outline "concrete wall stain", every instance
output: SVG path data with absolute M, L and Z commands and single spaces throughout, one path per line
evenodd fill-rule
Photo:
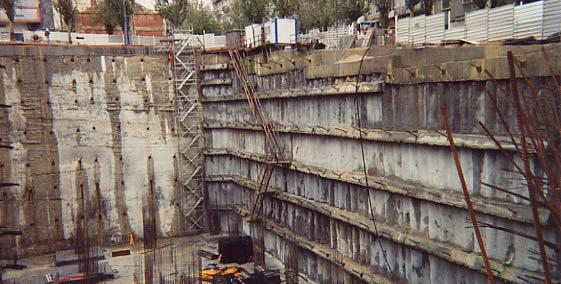
M 359 83 L 381 86 L 355 95 L 354 91 L 358 62 L 349 59 L 364 50 L 318 51 L 298 55 L 285 51 L 273 52 L 271 58 L 284 63 L 282 56 L 296 56 L 296 65 L 267 63 L 258 54 L 248 61 L 250 75 L 267 116 L 281 128 L 280 139 L 294 159 L 288 168 L 276 167 L 270 185 L 272 192 L 265 200 L 262 222 L 270 224 L 265 231 L 265 248 L 289 267 L 296 267 L 286 255 L 298 255 L 297 272 L 319 283 L 359 283 L 372 281 L 355 271 L 361 270 L 410 283 L 486 283 L 473 234 L 467 222 L 463 199 L 449 200 L 460 189 L 447 144 L 424 144 L 419 142 L 421 133 L 442 131 L 439 106 L 447 105 L 454 133 L 475 139 L 484 133 L 477 123 L 482 121 L 495 132 L 504 135 L 488 93 L 497 93 L 497 87 L 481 72 L 472 72 L 473 64 L 483 64 L 499 78 L 498 87 L 506 89 L 504 57 L 506 50 L 512 49 L 521 54 L 541 47 L 493 47 L 454 48 L 430 48 L 420 50 L 398 49 L 371 49 Z M 232 69 L 203 69 L 202 81 L 233 77 L 232 84 L 202 86 L 206 140 L 205 165 L 209 208 L 223 208 L 218 211 L 209 210 L 218 220 L 210 225 L 223 232 L 229 231 L 232 213 L 243 215 L 243 208 L 249 208 L 258 183 L 258 174 L 264 163 L 264 138 L 250 112 L 239 83 Z M 498 211 L 528 208 L 526 202 L 480 186 L 481 181 L 513 188 L 521 188 L 512 174 L 504 170 L 507 163 L 495 148 L 478 148 L 479 142 L 473 140 L 458 149 L 473 197 L 482 199 L 477 207 L 482 221 L 531 231 L 530 220 L 507 217 Z M 518 281 L 516 275 L 541 274 L 540 263 L 528 257 L 527 251 L 537 245 L 532 241 L 486 228 L 484 232 L 490 255 L 504 281 Z M 357 137 L 331 135 L 333 129 L 346 133 L 358 126 L 355 103 L 358 98 L 363 127 L 370 131 L 380 131 L 393 138 L 398 132 L 411 137 L 411 144 L 395 140 L 364 140 L 370 189 L 363 186 L 361 152 Z M 543 82 L 545 71 L 541 66 L 529 66 L 528 71 L 536 82 Z M 228 58 L 213 54 L 206 57 L 206 63 L 227 62 Z M 383 234 L 378 238 L 373 231 L 372 217 Z M 325 255 L 319 248 L 325 244 L 336 257 Z M 392 272 L 387 268 L 379 241 L 386 252 Z M 242 207 L 229 214 L 223 210 L 229 206 Z M 545 234 L 551 241 L 558 237 L 549 229 Z M 354 264 L 338 265 L 341 256 Z M 432 72 L 436 63 L 447 72 Z M 554 52 L 560 45 L 550 45 L 545 48 Z M 493 204 L 497 206 L 489 212 L 482 208 Z M 302 243 L 289 244 L 301 236 Z M 410 243 L 404 239 L 420 237 Z M 242 229 L 243 233 L 252 234 L 252 230 Z M 241 228 L 250 225 L 241 220 Z M 513 116 L 505 118 L 514 124 Z M 408 75 L 413 70 L 416 77 Z
M 1 161 L 0 178 L 21 184 L 7 191 L 3 189 L 0 198 L 0 223 L 24 229 L 24 236 L 16 242 L 15 238 L 1 239 L 0 246 L 2 257 L 13 257 L 16 247 L 20 256 L 40 254 L 71 246 L 75 235 L 81 195 L 80 184 L 89 203 L 88 215 L 96 233 L 103 231 L 98 241 L 113 243 L 127 242 L 129 233 L 142 236 L 142 200 L 146 197 L 149 178 L 147 165 L 138 161 L 147 161 L 150 153 L 154 156 L 153 186 L 156 198 L 165 199 L 158 207 L 160 219 L 158 233 L 163 237 L 181 234 L 177 221 L 172 220 L 177 206 L 173 201 L 174 181 L 177 173 L 169 162 L 178 150 L 174 121 L 174 93 L 166 54 L 158 54 L 146 48 L 49 47 L 8 46 L 0 51 L 0 101 L 13 107 L 0 110 L 2 142 L 14 145 L 14 150 L 0 150 Z M 80 169 L 76 167 L 77 160 L 83 161 Z

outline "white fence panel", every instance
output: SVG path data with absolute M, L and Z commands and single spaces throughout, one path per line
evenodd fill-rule
M 543 30 L 542 26 L 543 20 L 543 13 L 544 1 L 535 2 L 514 7 L 514 28 L 515 32 L 514 37 L 517 38 L 523 38 L 533 36 L 539 39 L 542 38 L 542 34 Z
M 418 16 L 410 18 L 410 37 L 409 42 L 412 44 L 424 44 L 426 41 L 426 31 L 425 27 L 426 21 L 426 16 L 422 15 L 423 16 Z
M 492 9 L 489 9 L 488 18 L 488 41 L 495 41 L 499 40 L 510 39 L 514 37 L 514 5 L 512 4 L 510 5 L 506 5 Z
M 107 40 L 109 44 L 112 44 L 119 45 L 123 44 L 124 40 L 124 39 L 123 35 L 103 35 L 107 37 Z
M 445 17 L 445 13 L 440 13 L 430 16 L 426 16 L 425 28 L 426 32 L 426 43 L 433 43 L 437 44 L 444 40 L 445 31 L 444 27 L 446 18 Z
M 73 41 L 78 44 L 123 44 L 123 36 L 121 35 L 94 34 L 93 34 L 73 34 Z M 134 40 L 132 43 L 134 44 Z
M 157 39 L 153 36 L 133 36 L 132 39 L 132 43 L 139 45 L 155 45 L 159 43 L 159 38 Z
M 550 36 L 550 35 L 561 31 L 561 0 L 544 0 L 544 11 L 543 15 L 544 19 L 543 24 L 543 38 Z
M 482 41 L 486 41 L 488 38 L 488 9 L 482 9 L 480 10 L 474 11 L 466 14 L 465 18 L 467 33 L 467 40 L 479 42 Z
M 65 32 L 51 32 L 49 36 L 50 41 L 55 42 L 68 42 L 68 34 Z M 72 38 L 74 42 L 76 35 L 73 35 Z M 25 37 L 26 32 L 24 35 L 25 40 L 27 40 L 27 37 Z M 31 32 L 31 36 L 33 36 L 33 34 L 35 33 Z M 41 33 L 38 33 L 39 36 L 42 36 Z
M 72 33 L 71 36 L 73 44 L 78 45 L 123 45 L 123 35 L 94 34 Z M 131 44 L 136 45 L 141 45 L 150 46 L 159 45 L 161 40 L 166 38 L 165 37 L 145 36 L 131 36 Z M 67 32 L 51 32 L 49 37 L 50 43 L 68 43 L 68 36 Z M 34 41 L 33 35 L 39 36 L 39 40 L 45 42 L 46 40 L 44 35 L 44 31 L 23 31 L 24 41 Z M 181 37 L 181 35 L 177 35 L 177 37 Z
M 224 35 L 220 36 L 215 36 L 215 46 L 213 47 L 226 47 L 226 36 Z
M 409 42 L 410 30 L 409 31 L 410 23 L 410 19 L 411 18 L 407 17 L 406 18 L 398 19 L 397 24 L 397 31 L 396 42 L 402 44 L 408 44 Z
M 496 41 L 514 38 L 522 38 L 532 36 L 538 39 L 545 38 L 553 34 L 561 32 L 561 0 L 545 0 L 517 6 L 512 4 L 490 9 L 483 9 L 466 13 L 464 25 L 454 26 L 454 22 L 449 28 L 445 30 L 445 13 L 429 16 L 409 17 L 397 20 L 396 27 L 396 43 L 409 44 L 438 43 L 443 40 L 452 40 L 463 39 L 475 42 Z
M 465 40 L 467 36 L 467 30 L 465 25 L 461 25 L 461 26 L 454 27 L 450 27 L 449 29 L 445 31 L 445 40 Z
M 203 35 L 203 39 L 204 47 L 206 48 L 210 48 L 214 47 L 215 43 L 215 37 L 214 33 L 208 33 L 210 34 L 205 34 Z

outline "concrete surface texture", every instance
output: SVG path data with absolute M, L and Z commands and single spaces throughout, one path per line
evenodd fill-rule
M 531 208 L 526 200 L 481 186 L 482 182 L 509 188 L 525 196 L 524 184 L 494 142 L 486 136 L 477 124 L 481 121 L 494 132 L 505 151 L 515 153 L 487 95 L 507 86 L 506 52 L 512 49 L 534 83 L 544 82 L 548 73 L 541 57 L 542 48 L 553 54 L 561 54 L 561 44 L 538 46 L 484 46 L 413 49 L 372 48 L 335 51 L 277 51 L 251 55 L 245 63 L 264 112 L 275 125 L 287 163 L 275 166 L 258 222 L 247 222 L 265 164 L 269 162 L 264 135 L 251 113 L 241 85 L 226 53 L 201 54 L 195 91 L 202 106 L 205 205 L 209 232 L 252 235 L 256 246 L 275 258 L 289 283 L 349 283 L 486 283 L 485 269 L 467 214 L 464 198 L 439 115 L 440 106 L 447 107 L 474 208 L 480 221 L 524 232 L 533 231 Z M 105 246 L 143 239 L 143 231 L 155 224 L 159 239 L 185 234 L 185 215 L 190 209 L 177 177 L 191 173 L 180 173 L 179 154 L 193 150 L 176 135 L 178 112 L 169 57 L 146 48 L 51 47 L 7 45 L 0 48 L 0 104 L 10 106 L 0 110 L 0 146 L 0 160 L 0 181 L 18 184 L 0 188 L 0 227 L 23 229 L 23 236 L 0 238 L 0 257 L 35 256 L 71 248 L 80 224 L 94 224 Z M 485 227 L 482 231 L 493 268 L 500 282 L 535 282 L 543 277 L 542 266 L 534 252 L 538 250 L 535 241 Z M 113 260 L 116 266 L 122 265 L 124 284 L 142 264 L 132 263 L 132 257 Z M 545 210 L 540 215 L 546 240 L 558 243 L 559 236 L 548 226 L 550 217 Z M 39 275 L 48 269 L 47 261 L 37 260 L 34 266 Z M 561 56 L 551 56 L 554 70 L 561 70 Z M 21 274 L 9 272 L 10 277 L 19 278 Z M 514 124 L 513 115 L 504 118 Z M 96 222 L 80 222 L 82 217 Z M 550 257 L 559 259 L 551 250 Z
M 3 182 L 12 182 L 20 185 L 2 189 L 0 225 L 23 230 L 23 237 L 7 237 L 0 239 L 1 256 L 12 258 L 16 252 L 21 255 L 36 255 L 70 247 L 76 231 L 75 225 L 80 204 L 87 204 L 84 215 L 88 218 L 100 220 L 103 239 L 106 244 L 128 242 L 129 236 L 142 237 L 143 232 L 142 211 L 147 202 L 154 202 L 157 209 L 158 234 L 163 237 L 178 235 L 181 231 L 179 195 L 175 189 L 177 173 L 173 161 L 179 149 L 175 132 L 174 92 L 167 54 L 158 54 L 144 48 L 40 47 L 8 45 L 0 47 L 0 103 L 12 106 L 0 112 L 2 144 L 11 145 L 14 149 L 2 149 L 0 176 Z M 154 184 L 155 200 L 149 200 L 146 193 L 150 184 Z
M 487 283 L 483 262 L 469 220 L 458 177 L 450 152 L 439 113 L 440 105 L 447 106 L 467 181 L 480 221 L 525 232 L 533 230 L 529 203 L 524 200 L 481 186 L 484 182 L 516 190 L 519 194 L 528 194 L 519 177 L 511 172 L 511 165 L 478 125 L 481 120 L 505 142 L 506 137 L 487 92 L 494 93 L 507 86 L 506 51 L 513 50 L 520 60 L 526 62 L 525 70 L 536 84 L 547 79 L 540 46 L 513 47 L 495 46 L 409 49 L 374 48 L 366 54 L 357 88 L 357 75 L 364 50 L 320 51 L 308 53 L 282 51 L 271 53 L 267 62 L 262 54 L 252 56 L 246 63 L 264 111 L 277 127 L 286 155 L 292 158 L 288 165 L 275 167 L 261 217 L 265 230 L 265 249 L 282 260 L 288 268 L 295 267 L 302 276 L 319 283 L 405 282 L 410 283 Z M 266 160 L 265 138 L 258 123 L 253 119 L 241 86 L 227 56 L 208 54 L 203 58 L 201 80 L 206 145 L 205 168 L 209 215 L 212 229 L 219 231 L 241 230 L 253 235 L 245 218 L 250 207 Z M 532 251 L 537 251 L 537 244 L 531 240 L 485 227 L 483 234 L 492 266 L 501 281 L 510 282 L 534 281 L 541 278 L 542 266 Z M 368 184 L 364 177 L 357 104 L 363 129 L 364 151 Z M 545 238 L 552 241 L 558 238 L 552 229 L 544 229 Z M 550 53 L 559 54 L 561 45 L 542 46 Z M 494 84 L 485 70 L 499 80 Z M 556 69 L 561 67 L 558 57 L 553 63 Z M 547 225 L 548 215 L 543 213 L 542 222 Z M 514 116 L 505 118 L 514 125 Z M 505 149 L 514 150 L 504 142 Z

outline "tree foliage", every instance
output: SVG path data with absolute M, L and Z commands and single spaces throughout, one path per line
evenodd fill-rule
M 188 0 L 177 0 L 172 3 L 158 3 L 157 8 L 161 15 L 174 27 L 185 26 L 192 27 L 194 32 L 199 33 L 203 30 L 210 32 L 223 32 L 235 28 L 242 28 L 253 23 L 259 24 L 275 16 L 286 18 L 293 17 L 299 19 L 299 26 L 302 31 L 314 28 L 326 28 L 337 24 L 350 23 L 368 12 L 368 7 L 374 0 L 232 0 L 231 11 L 224 19 L 218 19 L 208 10 L 198 4 L 193 4 Z M 393 0 L 378 0 L 382 1 L 389 1 Z
M 75 23 L 75 16 L 78 10 L 74 6 L 73 0 L 57 0 L 53 2 L 55 10 L 62 16 L 62 19 L 67 29 L 68 35 L 68 39 L 69 43 L 72 43 L 71 32 L 74 31 Z
M 192 29 L 194 34 L 202 34 L 203 32 L 210 33 L 220 33 L 224 32 L 224 27 L 218 21 L 211 11 L 204 7 L 199 3 L 197 4 L 191 4 L 187 5 L 186 18 L 183 24 L 184 26 L 188 26 Z
M 414 16 L 416 11 L 416 6 L 422 1 L 420 0 L 405 0 L 405 4 L 407 8 L 410 12 L 410 15 L 413 16 Z
M 430 15 L 432 14 L 432 10 L 434 5 L 434 0 L 422 0 L 421 5 L 422 3 L 423 13 L 426 15 Z
M 230 21 L 232 26 L 236 28 L 242 28 L 250 24 L 255 23 L 259 24 L 264 22 L 265 19 L 270 15 L 268 14 L 269 0 L 234 0 L 232 4 L 232 12 L 230 16 Z
M 13 24 L 14 26 L 15 14 L 15 10 L 16 0 L 0 0 L 0 9 L 2 9 L 7 16 L 10 24 L 10 40 L 15 40 L 14 29 Z
M 393 0 L 374 0 L 374 3 L 380 15 L 380 22 L 383 28 L 385 29 L 389 27 L 389 18 L 388 20 L 389 13 L 393 8 Z
M 168 23 L 173 28 L 178 28 L 182 26 L 186 19 L 190 4 L 188 0 L 177 0 L 170 3 L 167 1 L 161 0 L 156 4 L 156 9 Z
M 487 4 L 487 0 L 473 0 L 474 5 L 478 8 L 481 9 L 485 8 Z
M 126 28 L 130 32 L 131 22 L 134 12 L 133 8 L 135 3 L 134 0 L 104 0 L 96 6 L 95 13 L 97 22 L 102 24 L 105 28 L 108 34 L 113 34 L 114 30 L 119 25 L 124 32 Z M 122 8 L 124 3 L 124 9 Z
M 299 19 L 300 23 L 301 30 L 308 30 L 314 28 L 319 28 L 323 29 L 336 24 L 337 18 L 335 5 L 336 5 L 335 1 L 331 0 L 311 0 L 307 1 L 301 3 L 303 4 L 298 12 L 295 16 Z
M 369 0 L 362 1 L 352 0 L 339 0 L 337 6 L 337 10 L 339 14 L 338 19 L 342 20 L 344 23 L 348 24 L 356 20 L 360 17 L 368 12 L 371 1 Z
M 282 17 L 290 17 L 296 14 L 300 6 L 300 2 L 297 0 L 271 0 L 271 4 L 273 13 L 275 16 Z
M 308 30 L 314 28 L 324 28 L 340 24 L 347 24 L 356 20 L 361 16 L 367 13 L 372 0 L 272 0 L 273 16 L 286 17 L 295 17 L 299 19 L 301 30 Z

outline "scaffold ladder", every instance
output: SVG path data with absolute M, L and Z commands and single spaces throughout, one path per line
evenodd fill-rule
M 202 107 L 198 99 L 197 80 L 197 68 L 196 63 L 198 50 L 195 43 L 196 37 L 189 33 L 184 34 L 173 34 L 173 49 L 174 79 L 176 95 L 176 116 L 179 138 L 179 179 L 184 193 L 183 202 L 185 221 L 185 233 L 190 234 L 204 231 L 203 159 L 201 151 L 203 147 L 202 130 Z
M 254 85 L 250 82 L 245 64 L 241 61 L 243 60 L 237 49 L 230 49 L 229 53 L 234 69 L 243 89 L 251 111 L 254 118 L 260 125 L 265 135 L 265 140 L 267 155 L 267 160 L 263 169 L 260 175 L 258 189 L 253 199 L 250 214 L 250 221 L 255 221 L 259 218 L 264 198 L 264 194 L 267 192 L 269 183 L 273 173 L 275 166 L 288 162 L 281 146 L 279 135 L 275 128 L 275 125 L 268 118 L 264 110 L 256 93 Z

